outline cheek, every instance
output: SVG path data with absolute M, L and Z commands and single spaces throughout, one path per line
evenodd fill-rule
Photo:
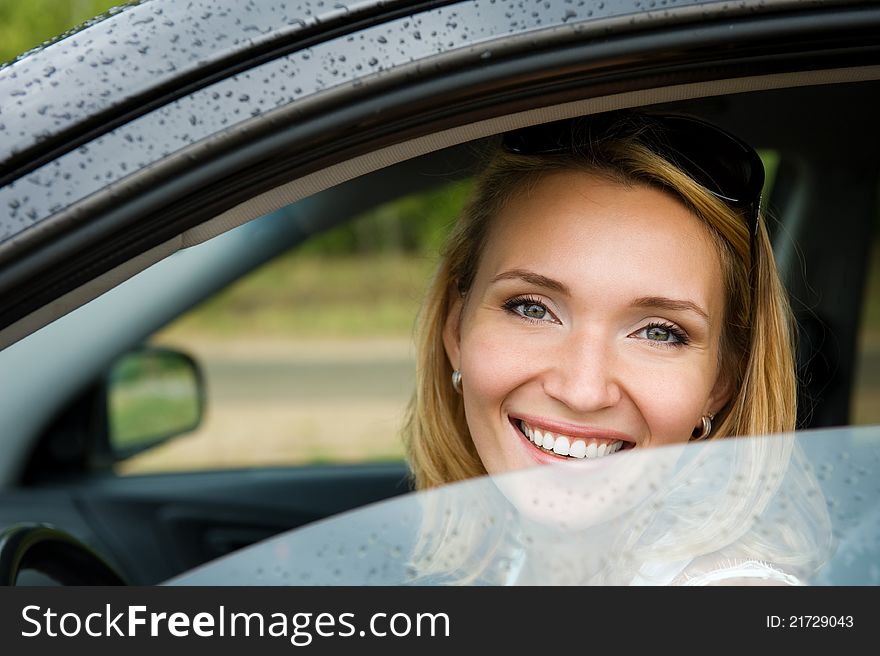
M 477 328 L 462 335 L 461 348 L 461 371 L 466 391 L 465 400 L 472 410 L 479 410 L 483 413 L 497 410 L 508 393 L 522 382 L 526 378 L 525 368 L 521 360 L 498 337 L 497 333 L 493 335 L 491 331 Z
M 464 403 L 466 418 L 471 437 L 484 465 L 491 474 L 513 468 L 509 460 L 516 457 L 515 441 L 511 439 L 509 425 L 505 417 L 507 402 L 531 377 L 527 359 L 519 357 L 515 345 L 508 344 L 501 332 L 479 325 L 462 331 L 460 346 L 460 369 L 462 374 Z
M 648 428 L 652 445 L 660 445 L 686 442 L 690 437 L 699 420 L 712 386 L 711 373 L 704 368 L 689 366 L 682 366 L 660 371 L 642 370 L 639 376 L 632 379 L 628 392 Z
M 520 331 L 512 331 L 495 315 L 488 319 L 463 325 L 460 344 L 461 370 L 468 392 L 467 396 L 489 404 L 494 412 L 508 396 L 520 387 L 536 377 L 540 362 L 551 356 L 540 344 L 540 340 L 530 339 Z
M 486 344 L 482 346 L 477 345 L 472 349 L 462 349 L 462 363 L 463 373 L 466 372 L 470 381 L 482 391 L 486 393 L 491 393 L 493 389 L 503 387 L 503 381 L 511 375 L 516 375 L 516 368 L 510 354 L 496 345 Z

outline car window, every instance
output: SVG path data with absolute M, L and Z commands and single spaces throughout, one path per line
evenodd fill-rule
M 150 346 L 175 350 L 192 356 L 202 369 L 206 391 L 205 417 L 198 428 L 118 462 L 114 470 L 121 475 L 234 468 L 401 460 L 404 455 L 399 430 L 414 385 L 415 373 L 412 331 L 419 304 L 446 234 L 464 204 L 471 182 L 446 183 L 432 191 L 406 194 L 316 236 L 235 282 L 204 303 L 187 312 L 151 337 Z M 770 195 L 779 158 L 775 150 L 760 150 L 767 171 L 765 197 Z
M 399 460 L 404 456 L 398 430 L 414 383 L 415 369 L 411 335 L 420 300 L 435 263 L 440 243 L 459 210 L 469 187 L 468 181 L 442 185 L 439 189 L 406 195 L 314 237 L 244 277 L 165 327 L 150 339 L 151 346 L 171 349 L 191 355 L 203 370 L 206 392 L 205 418 L 199 428 L 119 462 L 117 470 L 120 474 L 302 464 L 323 464 Z
M 867 468 L 880 457 L 877 426 L 755 437 L 735 438 L 626 451 L 596 466 L 588 461 L 545 465 L 409 494 L 287 533 L 208 564 L 169 582 L 174 585 L 385 585 L 487 584 L 492 585 L 878 585 L 876 561 L 880 542 L 877 502 L 878 490 Z
M 875 239 L 871 251 L 864 293 L 864 300 L 856 361 L 856 372 L 852 395 L 851 422 L 856 425 L 880 424 L 880 230 L 877 230 L 878 235 Z

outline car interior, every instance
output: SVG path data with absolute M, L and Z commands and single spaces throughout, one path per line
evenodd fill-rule
M 405 462 L 324 464 L 119 476 L 112 469 L 118 457 L 108 443 L 107 413 L 108 373 L 118 359 L 136 350 L 171 321 L 254 270 L 317 234 L 392 199 L 471 176 L 495 137 L 438 150 L 341 183 L 168 257 L 89 303 L 0 352 L 3 367 L 27 366 L 29 382 L 10 394 L 7 403 L 22 403 L 39 389 L 43 414 L 5 439 L 11 462 L 4 471 L 0 527 L 26 522 L 50 524 L 71 535 L 105 559 L 127 584 L 152 585 L 280 532 L 411 490 Z M 873 245 L 880 220 L 880 123 L 876 121 L 880 82 L 870 80 L 793 87 L 693 98 L 649 107 L 660 111 L 692 114 L 722 126 L 753 145 L 772 162 L 764 204 L 778 262 L 797 319 L 800 392 L 799 429 L 849 425 L 857 374 L 865 356 L 859 347 Z M 45 355 L 37 364 L 24 359 L 36 349 Z

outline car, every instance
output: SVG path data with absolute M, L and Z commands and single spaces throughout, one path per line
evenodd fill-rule
M 143 474 L 129 464 L 167 447 L 183 447 L 190 432 L 224 404 L 204 382 L 205 361 L 155 339 L 175 321 L 259 267 L 375 207 L 470 179 L 484 146 L 508 129 L 634 106 L 695 115 L 727 128 L 762 151 L 771 173 L 765 193 L 777 260 L 799 323 L 800 430 L 867 424 L 851 441 L 868 481 L 876 470 L 878 398 L 877 294 L 880 67 L 880 7 L 874 3 L 652 0 L 510 2 L 479 0 L 437 3 L 371 0 L 329 3 L 215 0 L 197 11 L 172 0 L 151 0 L 124 7 L 0 69 L 0 464 L 0 577 L 14 584 L 28 565 L 67 584 L 114 581 L 149 586 L 201 571 L 225 581 L 229 570 L 193 569 L 294 528 L 306 539 L 323 525 L 362 515 L 339 514 L 370 504 L 400 510 L 414 503 L 404 460 L 291 464 L 267 453 L 229 465 L 190 470 L 173 459 L 169 470 Z M 315 357 L 315 342 L 305 342 L 285 358 L 265 354 L 263 362 L 291 365 L 290 374 L 238 367 L 229 376 L 268 378 L 276 396 L 322 408 L 330 441 L 345 410 L 382 407 L 381 429 L 393 442 L 396 409 L 376 398 L 383 383 L 405 397 L 410 363 L 405 348 L 383 359 L 355 351 L 356 366 L 333 367 Z M 285 440 L 313 445 L 316 427 L 285 421 Z M 246 451 L 251 436 L 247 417 L 233 427 Z M 330 397 L 319 401 L 313 395 L 319 369 Z M 131 410 L 140 393 L 155 405 Z M 870 509 L 856 513 L 870 526 Z M 212 457 L 224 447 L 208 441 Z M 87 552 L 92 569 L 78 565 Z

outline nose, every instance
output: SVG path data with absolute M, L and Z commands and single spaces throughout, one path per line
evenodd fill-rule
M 543 384 L 544 392 L 564 404 L 573 411 L 585 413 L 612 407 L 620 401 L 623 393 L 619 376 L 620 363 L 612 345 L 595 335 L 588 335 L 578 333 L 570 335 L 558 345 L 557 352 L 545 372 Z

